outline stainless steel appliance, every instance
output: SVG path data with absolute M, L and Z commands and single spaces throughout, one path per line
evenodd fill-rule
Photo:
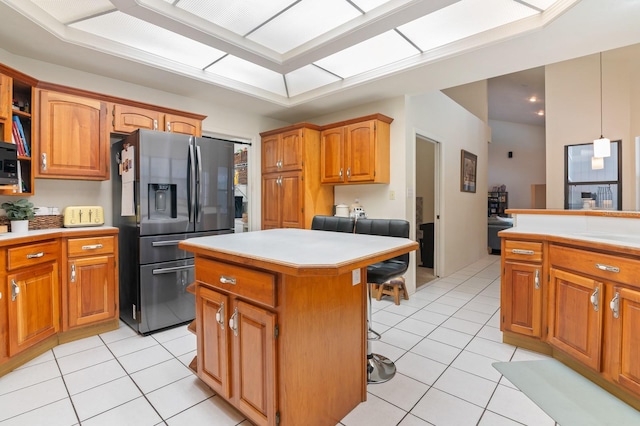
M 233 184 L 233 143 L 213 138 L 199 138 L 159 131 L 139 130 L 112 145 L 113 222 L 119 229 L 119 252 L 120 318 L 140 333 L 145 334 L 191 321 L 195 318 L 195 297 L 185 290 L 194 279 L 193 255 L 178 248 L 178 243 L 182 240 L 198 236 L 232 233 L 235 210 Z M 131 171 L 132 183 L 123 182 L 123 170 Z M 125 156 L 134 160 L 122 163 Z
M 0 184 L 5 185 L 11 185 L 18 184 L 19 181 L 17 173 L 17 145 L 12 143 L 4 142 L 0 142 Z

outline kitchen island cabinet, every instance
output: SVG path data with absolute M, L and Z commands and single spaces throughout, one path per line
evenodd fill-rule
M 501 301 L 503 342 L 550 354 L 634 407 L 640 410 L 640 343 L 637 332 L 640 326 L 640 286 L 637 279 L 640 270 L 640 213 L 601 211 L 555 211 L 507 210 L 514 215 L 517 226 L 500 232 L 503 246 L 502 259 L 503 264 Z M 542 333 L 538 335 L 527 328 L 511 327 L 506 319 L 511 306 L 519 305 L 520 317 L 525 318 L 537 309 L 537 303 L 519 303 L 516 288 L 504 289 L 513 284 L 507 267 L 509 252 L 504 250 L 506 244 L 513 244 L 536 240 L 541 248 L 542 293 L 541 310 Z
M 117 258 L 117 228 L 107 227 L 94 228 L 52 229 L 30 231 L 25 234 L 0 234 L 0 272 L 1 276 L 0 295 L 0 377 L 10 371 L 59 344 L 117 329 L 119 325 L 118 313 Z
M 302 424 L 335 425 L 356 406 L 366 399 L 366 311 L 367 307 L 366 274 L 367 265 L 415 250 L 418 244 L 408 239 L 296 229 L 273 229 L 263 231 L 194 238 L 181 242 L 179 247 L 195 253 L 195 269 L 197 357 L 196 362 L 198 376 L 257 425 L 293 426 Z

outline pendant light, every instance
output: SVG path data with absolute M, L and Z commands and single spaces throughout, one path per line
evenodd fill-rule
M 597 170 L 604 169 L 604 159 L 601 157 L 592 157 L 591 162 L 591 166 L 592 170 Z
M 593 148 L 594 152 L 594 157 L 599 158 L 606 157 L 610 157 L 611 153 L 610 143 L 610 139 L 603 137 L 603 107 L 602 84 L 602 52 L 600 52 L 600 98 L 601 120 L 601 135 L 599 139 L 595 139 Z

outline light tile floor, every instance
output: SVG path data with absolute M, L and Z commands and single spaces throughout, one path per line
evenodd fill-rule
M 387 426 L 464 425 L 497 426 L 517 425 L 554 426 L 555 422 L 505 379 L 491 366 L 492 362 L 545 358 L 540 355 L 501 343 L 499 324 L 499 256 L 489 256 L 447 277 L 432 281 L 396 307 L 389 297 L 373 302 L 374 328 L 382 334 L 382 340 L 373 343 L 373 350 L 395 361 L 398 372 L 390 382 L 368 386 L 368 398 L 338 423 L 344 426 Z M 144 337 L 138 335 L 124 324 L 118 330 L 59 346 L 0 379 L 0 425 L 44 425 L 49 426 L 92 425 L 147 425 L 194 426 L 251 425 L 244 417 L 219 398 L 186 367 L 195 355 L 196 339 L 184 326 Z

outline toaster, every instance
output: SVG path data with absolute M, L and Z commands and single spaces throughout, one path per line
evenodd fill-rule
M 99 206 L 69 206 L 64 208 L 63 213 L 63 227 L 70 227 L 100 226 L 104 225 L 104 214 L 103 207 Z

